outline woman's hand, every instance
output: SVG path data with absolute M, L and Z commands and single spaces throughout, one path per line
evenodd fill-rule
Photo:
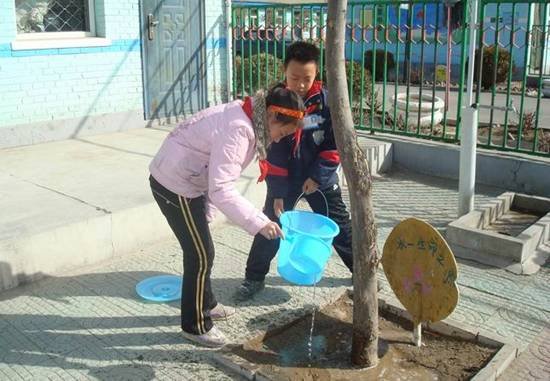
M 284 240 L 284 235 L 281 229 L 278 224 L 272 221 L 271 221 L 261 229 L 260 232 L 264 237 L 270 240 L 276 239 L 276 238 L 280 237 Z

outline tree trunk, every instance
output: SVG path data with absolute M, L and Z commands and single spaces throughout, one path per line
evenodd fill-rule
M 338 149 L 349 189 L 352 215 L 354 266 L 354 298 L 352 356 L 352 364 L 364 367 L 376 366 L 378 362 L 378 309 L 376 271 L 379 261 L 376 240 L 376 229 L 372 204 L 372 181 L 367 161 L 363 152 L 359 147 L 354 127 L 348 94 L 344 55 L 347 1 L 343 0 L 329 0 L 326 50 L 327 74 L 331 117 Z

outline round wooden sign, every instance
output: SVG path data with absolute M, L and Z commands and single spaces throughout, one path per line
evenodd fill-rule
M 457 275 L 457 267 L 455 259 L 448 245 L 439 232 L 427 223 L 415 218 L 410 218 L 401 222 L 393 229 L 384 246 L 382 261 L 383 268 L 387 278 L 396 296 L 412 316 L 415 324 L 427 321 L 434 322 L 439 321 L 450 315 L 457 305 L 459 291 L 456 283 Z

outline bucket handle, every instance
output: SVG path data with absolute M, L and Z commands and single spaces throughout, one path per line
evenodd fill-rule
M 316 191 L 312 193 L 319 192 L 322 197 L 324 200 L 326 208 L 326 217 L 329 217 L 329 208 L 327 199 L 323 192 L 319 189 L 316 189 Z M 305 196 L 306 196 L 305 192 L 302 192 L 297 199 L 292 209 L 293 210 L 295 209 L 299 201 Z

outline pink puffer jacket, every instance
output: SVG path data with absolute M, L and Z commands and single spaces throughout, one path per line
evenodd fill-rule
M 183 122 L 168 135 L 149 167 L 152 176 L 167 189 L 186 198 L 193 198 L 206 195 L 209 204 L 211 203 L 232 221 L 254 236 L 270 221 L 261 211 L 257 209 L 236 190 L 235 184 L 242 171 L 252 160 L 256 153 L 256 140 L 251 120 L 243 110 L 241 100 L 211 107 L 196 114 Z M 213 217 L 213 208 L 209 205 L 207 215 L 210 222 Z

